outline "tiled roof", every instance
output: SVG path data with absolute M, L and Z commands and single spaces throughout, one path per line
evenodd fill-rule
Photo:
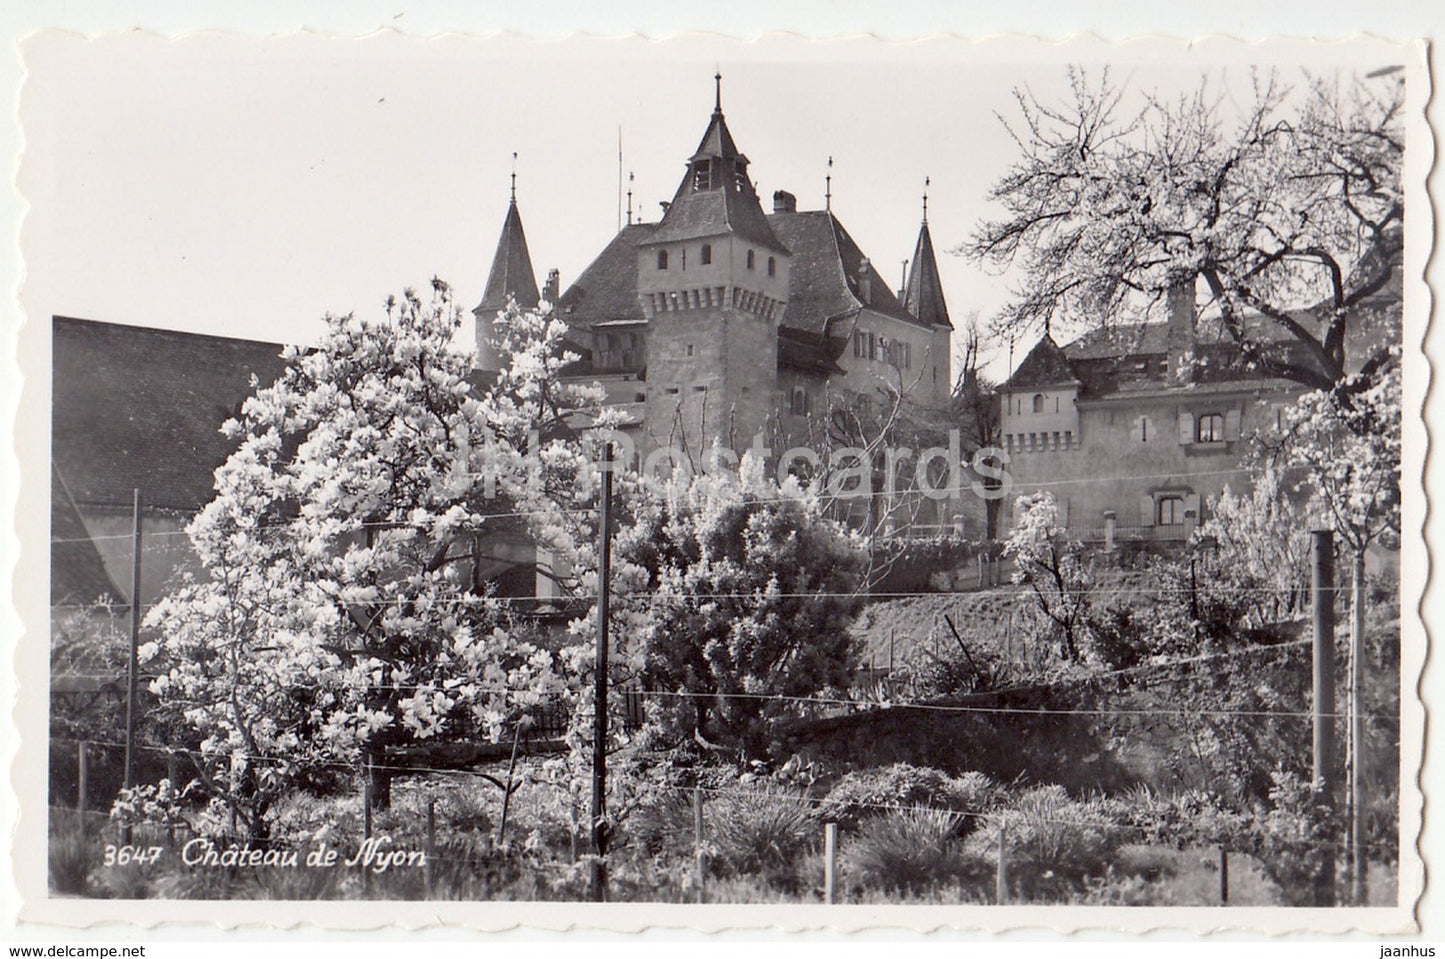
M 657 224 L 634 224 L 624 227 L 583 271 L 559 298 L 558 315 L 573 330 L 590 330 L 594 324 L 618 320 L 643 322 L 645 318 L 637 293 L 638 279 L 638 248 L 657 228 Z
M 921 226 L 909 272 L 905 291 L 904 304 L 908 311 L 925 323 L 952 328 L 944 295 L 929 229 L 926 219 Z
M 1006 389 L 1023 389 L 1074 384 L 1079 382 L 1064 350 L 1060 348 L 1050 335 L 1046 334 L 1030 351 L 1005 384 Z
M 106 570 L 102 559 L 82 519 L 58 469 L 52 463 L 51 521 L 51 604 L 87 604 L 99 601 L 125 606 L 127 601 Z
M 482 300 L 472 312 L 476 315 L 492 316 L 506 308 L 509 298 L 514 298 L 521 309 L 533 309 L 541 301 L 517 204 L 514 198 L 509 205 L 496 251 L 493 258 Z
M 865 256 L 831 211 L 776 212 L 767 218 L 774 230 L 792 252 L 789 298 L 783 318 L 783 325 L 822 335 L 830 318 L 851 314 L 865 308 L 884 315 L 915 323 L 919 322 L 900 302 L 870 261 L 868 298 L 865 303 L 857 278 Z
M 789 252 L 770 227 L 746 171 L 747 159 L 736 148 L 720 110 L 715 110 L 711 117 L 709 126 L 689 163 L 711 158 L 715 167 L 711 188 L 693 189 L 692 166 L 679 185 L 673 199 L 654 232 L 645 242 L 660 243 L 732 234 L 766 248 L 785 253 Z
M 52 457 L 77 504 L 128 507 L 138 486 L 148 508 L 193 511 L 212 500 L 214 473 L 236 446 L 218 431 L 251 392 L 250 379 L 254 373 L 263 385 L 273 382 L 283 372 L 280 344 L 104 323 L 56 316 L 52 328 Z

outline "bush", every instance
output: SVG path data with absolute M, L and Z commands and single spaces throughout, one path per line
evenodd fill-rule
M 882 812 L 923 807 L 967 814 L 986 811 L 994 805 L 1003 793 L 1002 789 L 984 774 L 970 771 L 955 779 L 937 769 L 897 763 L 887 767 L 850 772 L 842 777 L 832 789 L 816 814 L 824 820 L 837 822 L 844 832 L 856 831 L 864 819 Z M 959 816 L 956 826 L 960 833 L 974 826 L 974 816 Z
M 810 813 L 810 807 L 801 795 L 773 787 L 739 787 L 710 795 L 704 810 L 704 833 L 709 854 L 709 871 L 722 875 L 755 874 L 786 889 L 797 885 L 796 863 L 815 844 L 821 832 Z
M 52 893 L 67 895 L 85 895 L 88 891 L 87 877 L 94 858 L 95 845 L 92 837 L 85 839 L 77 829 L 49 835 L 48 850 L 49 887 Z
M 865 818 L 844 854 L 844 868 L 864 885 L 889 890 L 916 890 L 942 882 L 957 880 L 972 872 L 982 876 L 982 864 L 965 856 L 956 836 L 964 817 L 956 813 L 940 809 L 919 808 L 906 810 L 893 810 Z
M 996 869 L 998 858 L 999 828 L 1004 827 L 1009 872 L 1015 896 L 1030 900 L 1056 900 L 1073 895 L 1083 888 L 1086 879 L 1108 874 L 1121 845 L 1129 838 L 1130 829 L 1116 822 L 1116 811 L 1107 800 L 1074 801 L 1058 785 L 1036 787 L 1023 794 L 1007 809 L 991 817 L 986 825 L 967 839 L 966 851 Z

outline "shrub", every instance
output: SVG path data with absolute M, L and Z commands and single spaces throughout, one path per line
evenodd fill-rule
M 67 895 L 84 895 L 88 892 L 87 876 L 94 860 L 93 853 L 95 847 L 92 839 L 85 839 L 78 830 L 50 834 L 48 845 L 48 862 L 49 886 L 52 893 Z
M 970 872 L 982 874 L 982 864 L 965 856 L 956 836 L 963 817 L 956 813 L 941 809 L 917 808 L 905 810 L 892 810 L 865 818 L 844 854 L 844 867 L 865 885 L 888 890 L 915 890 L 942 882 L 957 880 Z
M 863 820 L 881 812 L 903 808 L 924 807 L 966 814 L 985 811 L 994 805 L 1002 794 L 1002 789 L 984 774 L 970 771 L 955 779 L 937 769 L 897 763 L 887 767 L 850 772 L 836 783 L 817 812 L 824 821 L 836 821 L 842 831 L 855 832 Z M 956 824 L 960 833 L 973 826 L 973 816 L 960 816 Z
M 1088 878 L 1106 875 L 1131 830 L 1115 821 L 1116 810 L 1105 800 L 1076 801 L 1069 798 L 1061 786 L 1040 786 L 1023 793 L 1009 808 L 991 817 L 986 825 L 967 839 L 965 850 L 996 869 L 998 859 L 999 829 L 1004 828 L 1009 873 L 1014 895 L 1027 899 L 1059 899 L 1077 892 Z
M 821 834 L 806 802 L 800 794 L 771 787 L 739 787 L 710 795 L 704 811 L 705 835 L 709 854 L 709 871 L 724 875 L 758 874 L 766 880 L 786 888 L 797 884 L 796 863 Z

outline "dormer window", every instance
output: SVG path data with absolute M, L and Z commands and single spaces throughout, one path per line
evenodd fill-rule
M 712 248 L 710 244 L 703 244 L 700 253 L 700 265 L 710 265 L 712 262 Z
M 664 249 L 657 252 L 657 270 L 668 270 L 668 251 Z

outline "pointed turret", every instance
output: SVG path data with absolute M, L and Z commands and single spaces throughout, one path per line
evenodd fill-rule
M 926 324 L 952 329 L 927 220 L 927 195 L 925 191 L 923 205 L 923 217 L 904 293 L 904 303 L 909 312 Z
M 497 353 L 490 343 L 492 326 L 497 313 L 506 308 L 509 299 L 514 299 L 521 309 L 534 309 L 541 300 L 516 199 L 514 173 L 511 199 L 481 301 L 472 311 L 476 319 L 478 367 L 485 370 L 497 370 Z
M 741 239 L 778 252 L 787 253 L 769 225 L 747 171 L 749 160 L 738 149 L 726 124 L 720 104 L 720 81 L 719 92 L 708 126 L 697 148 L 688 160 L 688 169 L 648 244 L 660 244 L 732 234 Z

